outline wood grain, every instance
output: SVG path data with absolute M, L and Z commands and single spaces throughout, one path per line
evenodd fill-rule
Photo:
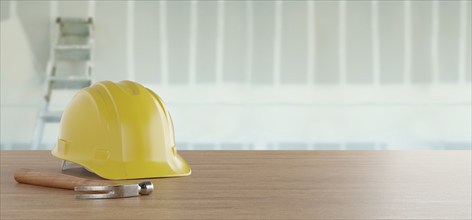
M 179 151 L 192 167 L 192 175 L 188 177 L 153 179 L 155 190 L 151 195 L 124 199 L 102 200 L 75 200 L 73 191 L 19 184 L 13 178 L 14 171 L 19 168 L 32 168 L 43 171 L 60 172 L 61 163 L 47 151 L 1 151 L 0 219 L 7 219 L 218 219 L 471 219 L 471 151 Z M 67 174 L 92 179 L 100 178 L 82 169 L 68 171 Z M 142 180 L 126 181 L 136 183 Z

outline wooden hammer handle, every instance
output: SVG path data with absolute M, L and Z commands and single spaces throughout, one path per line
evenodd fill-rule
M 72 176 L 59 173 L 37 171 L 23 168 L 16 171 L 14 175 L 15 180 L 20 183 L 40 186 L 58 188 L 74 190 L 74 187 L 79 186 L 103 186 L 112 185 L 115 183 L 105 181 L 95 180 L 90 180 Z

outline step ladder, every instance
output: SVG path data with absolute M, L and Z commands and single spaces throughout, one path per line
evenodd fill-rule
M 53 93 L 62 90 L 74 91 L 90 86 L 93 81 L 93 23 L 91 18 L 71 18 L 59 17 L 56 21 L 57 36 L 51 48 L 50 55 L 46 71 L 46 76 L 43 91 L 43 98 L 37 119 L 34 137 L 33 138 L 33 149 L 37 149 L 41 147 L 45 125 L 48 123 L 59 123 L 62 115 L 62 111 L 54 111 L 50 110 L 50 106 Z

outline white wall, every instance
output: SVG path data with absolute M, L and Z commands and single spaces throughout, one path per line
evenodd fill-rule
M 182 148 L 199 149 L 205 148 L 230 149 L 240 146 L 258 149 L 284 149 L 290 146 L 294 149 L 419 148 L 471 148 L 471 1 L 465 1 L 254 1 L 155 1 L 30 1 L 2 1 L 1 19 L 2 38 L 1 51 L 2 55 L 1 148 L 28 148 L 31 139 L 40 96 L 39 89 L 47 60 L 53 27 L 52 21 L 57 16 L 93 16 L 95 23 L 95 76 L 97 80 L 113 80 L 132 79 L 147 85 L 163 97 L 168 103 L 175 122 L 177 141 Z M 53 143 L 58 125 L 47 129 L 46 140 Z M 60 109 L 71 95 L 65 93 L 55 106 Z M 24 94 L 18 98 L 11 94 Z

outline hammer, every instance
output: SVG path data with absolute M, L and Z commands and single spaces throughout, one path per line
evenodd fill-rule
M 76 195 L 76 198 L 81 199 L 94 199 L 117 198 L 121 198 L 132 197 L 142 195 L 147 195 L 151 194 L 154 188 L 152 182 L 147 181 L 136 184 L 131 184 L 121 185 L 110 182 L 97 180 L 90 180 L 58 173 L 44 172 L 27 169 L 22 168 L 16 171 L 14 175 L 15 180 L 19 183 L 41 186 L 73 190 L 80 193 Z

